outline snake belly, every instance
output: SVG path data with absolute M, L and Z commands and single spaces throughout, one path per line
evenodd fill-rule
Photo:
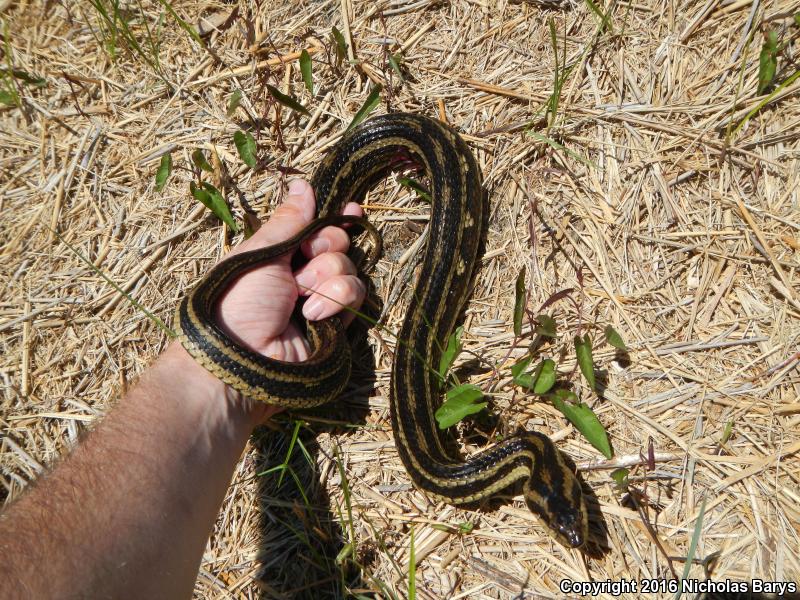
M 439 379 L 431 365 L 438 365 L 442 348 L 466 304 L 486 216 L 481 172 L 474 157 L 458 132 L 443 123 L 417 114 L 393 113 L 368 120 L 345 135 L 325 157 L 311 180 L 316 198 L 318 219 L 292 238 L 275 246 L 234 255 L 215 266 L 177 306 L 175 321 L 181 343 L 200 364 L 243 395 L 293 409 L 314 406 L 333 400 L 346 385 L 350 372 L 350 352 L 339 317 L 307 323 L 311 353 L 307 361 L 296 363 L 274 360 L 255 353 L 235 342 L 214 323 L 214 303 L 238 276 L 281 255 L 296 250 L 304 239 L 325 225 L 364 220 L 337 216 L 348 202 L 361 200 L 366 192 L 390 172 L 415 164 L 429 177 L 431 200 L 429 236 L 408 310 L 400 331 L 393 361 L 390 401 L 392 426 L 399 455 L 414 484 L 434 498 L 457 505 L 484 499 L 522 479 L 527 506 L 542 517 L 558 540 L 571 548 L 583 545 L 588 535 L 588 515 L 579 480 L 553 442 L 543 434 L 523 431 L 465 460 L 449 451 L 433 415 L 441 399 Z

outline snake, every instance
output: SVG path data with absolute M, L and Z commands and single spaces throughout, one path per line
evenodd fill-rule
M 290 362 L 266 357 L 235 341 L 215 321 L 215 304 L 237 277 L 282 255 L 296 251 L 304 240 L 324 226 L 361 223 L 372 237 L 381 237 L 364 218 L 339 214 L 348 202 L 361 200 L 367 192 L 390 173 L 414 165 L 428 176 L 431 201 L 428 239 L 394 353 L 390 389 L 390 418 L 398 455 L 415 486 L 435 500 L 457 505 L 479 502 L 521 481 L 525 504 L 545 522 L 552 536 L 567 547 L 580 548 L 588 538 L 588 515 L 582 486 L 569 462 L 550 438 L 539 432 L 522 430 L 467 458 L 448 444 L 445 433 L 438 428 L 435 414 L 443 396 L 441 376 L 429 365 L 439 365 L 443 345 L 452 333 L 468 300 L 488 210 L 481 171 L 467 143 L 453 127 L 435 119 L 414 113 L 390 113 L 363 121 L 344 135 L 322 159 L 311 180 L 316 202 L 316 219 L 291 238 L 271 246 L 236 254 L 215 265 L 179 302 L 175 314 L 176 335 L 189 354 L 206 369 L 246 397 L 292 409 L 312 407 L 332 401 L 344 390 L 351 372 L 351 352 L 340 315 L 306 324 L 310 352 L 306 361 Z

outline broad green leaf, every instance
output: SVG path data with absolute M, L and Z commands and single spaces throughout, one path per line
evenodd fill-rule
M 226 115 L 229 119 L 234 115 L 241 101 L 242 97 L 242 91 L 239 89 L 235 89 L 231 95 L 229 100 Z
M 380 100 L 380 93 L 382 89 L 381 85 L 377 83 L 372 89 L 368 97 L 351 122 L 347 127 L 346 131 L 350 130 L 366 118 L 366 116 L 376 108 Z
M 257 161 L 256 155 L 257 149 L 256 143 L 251 133 L 239 130 L 234 133 L 234 142 L 238 153 L 243 162 L 252 169 L 256 167 Z
M 757 94 L 763 94 L 770 86 L 774 80 L 777 64 L 777 36 L 776 32 L 772 30 L 768 30 L 765 35 L 765 39 L 759 57 L 759 64 L 758 85 Z
M 582 373 L 586 379 L 592 391 L 596 391 L 596 382 L 595 378 L 592 354 L 592 344 L 589 335 L 587 333 L 582 340 L 579 336 L 575 336 L 574 341 L 578 364 Z
M 516 280 L 515 287 L 515 301 L 513 321 L 513 328 L 514 334 L 517 338 L 521 335 L 522 327 L 522 322 L 527 302 L 527 296 L 525 284 L 525 268 L 523 267 L 520 271 Z
M 483 397 L 483 393 L 477 386 L 470 384 L 462 384 L 451 389 L 447 393 L 445 402 L 436 410 L 435 417 L 440 429 L 445 429 L 454 425 L 462 420 L 466 416 L 479 412 L 485 408 L 488 403 L 484 402 L 475 402 Z
M 540 314 L 535 319 L 538 324 L 534 330 L 535 333 L 542 336 L 552 338 L 556 338 L 556 322 L 554 318 L 546 314 Z
M 332 29 L 332 35 L 336 49 L 337 63 L 337 67 L 346 56 L 347 54 L 347 45 L 343 35 L 335 26 Z
M 196 149 L 191 156 L 193 163 L 200 169 L 207 172 L 213 172 L 213 168 L 208 162 L 202 149 Z
M 401 82 L 405 82 L 402 72 L 400 68 L 400 63 L 402 63 L 404 59 L 401 53 L 395 54 L 390 54 L 388 60 L 390 66 L 395 72 L 398 76 Z
M 206 206 L 208 209 L 212 210 L 212 204 L 211 199 L 209 194 L 206 190 L 201 187 L 198 187 L 193 180 L 190 184 L 190 192 L 192 196 Z
M 163 190 L 170 175 L 172 170 L 172 157 L 170 152 L 162 156 L 159 167 L 156 173 L 155 180 L 155 189 L 159 192 Z
M 431 201 L 431 195 L 429 191 L 417 181 L 411 178 L 407 177 L 398 177 L 398 183 L 403 186 L 408 188 L 414 191 L 424 200 L 430 203 Z
M 620 335 L 611 325 L 607 325 L 604 330 L 605 339 L 611 346 L 620 350 L 627 352 L 627 348 L 623 340 Z
M 272 97 L 279 103 L 290 109 L 301 113 L 307 116 L 311 116 L 311 113 L 297 100 L 289 95 L 283 93 L 273 86 L 268 84 L 267 83 L 266 87 Z
M 542 395 L 548 392 L 553 386 L 556 380 L 556 363 L 551 359 L 544 359 L 538 366 L 533 376 L 534 380 L 533 391 L 535 394 Z
M 312 71 L 312 63 L 311 58 L 306 49 L 303 49 L 299 60 L 302 77 L 306 87 L 311 95 L 314 96 L 314 89 Z
M 629 470 L 626 468 L 618 468 L 611 472 L 610 475 L 615 482 L 618 488 L 622 490 L 627 490 L 628 484 L 628 480 Z
M 529 355 L 516 363 L 511 367 L 511 372 L 514 379 L 514 384 L 523 385 L 516 381 L 516 378 L 522 374 L 532 361 L 533 357 Z
M 538 395 L 544 395 L 552 388 L 556 380 L 556 363 L 551 359 L 544 359 L 539 363 L 534 371 L 530 373 L 519 373 L 514 376 L 513 381 L 516 384 Z M 518 370 L 523 363 L 526 367 L 531 358 L 522 361 L 512 368 L 512 375 L 514 368 Z
M 614 456 L 605 430 L 596 415 L 588 405 L 578 402 L 575 394 L 567 390 L 559 389 L 549 395 L 553 404 L 584 436 L 588 441 L 608 459 Z
M 190 182 L 190 191 L 193 196 L 207 207 L 235 233 L 239 231 L 228 206 L 219 190 L 215 187 L 207 182 L 203 182 L 201 187 L 196 186 L 194 182 Z
M 4 91 L 0 91 L 0 103 L 12 106 L 16 106 L 17 102 L 16 101 L 16 96 L 10 92 Z
M 449 336 L 446 347 L 440 359 L 439 368 L 438 372 L 442 381 L 445 381 L 447 374 L 456 358 L 462 350 L 461 337 L 463 333 L 463 327 L 460 326 Z

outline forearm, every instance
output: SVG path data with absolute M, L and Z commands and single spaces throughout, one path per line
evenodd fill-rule
M 88 438 L 61 464 L 0 516 L 0 578 L 9 591 L 16 588 L 29 597 L 190 597 L 202 553 L 232 473 L 252 428 L 265 416 L 265 406 L 248 408 L 198 365 L 178 346 L 174 344 Z

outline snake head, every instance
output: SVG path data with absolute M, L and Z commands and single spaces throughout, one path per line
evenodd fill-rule
M 588 521 L 582 498 L 577 509 L 573 506 L 561 506 L 552 514 L 553 518 L 551 524 L 553 533 L 557 540 L 566 546 L 576 548 L 583 546 L 588 536 Z
M 538 453 L 538 460 L 531 478 L 526 482 L 524 494 L 529 508 L 540 516 L 548 525 L 552 534 L 559 542 L 568 547 L 575 548 L 583 546 L 588 538 L 588 513 L 580 481 L 562 453 L 557 450 L 550 439 L 538 434 L 529 434 Z

